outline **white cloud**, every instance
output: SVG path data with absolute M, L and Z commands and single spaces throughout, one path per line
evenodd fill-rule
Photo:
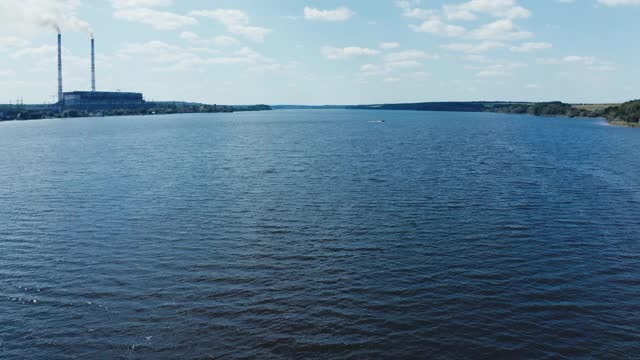
M 491 62 L 488 58 L 483 55 L 473 54 L 468 54 L 470 55 L 465 55 L 462 59 L 465 61 L 481 63 L 487 63 Z
M 431 75 L 431 74 L 427 72 L 422 71 L 418 71 L 411 74 L 411 76 L 416 77 L 423 78 L 432 76 Z
M 400 44 L 396 42 L 385 42 L 383 43 L 379 44 L 380 48 L 387 50 L 397 48 L 401 45 Z
M 640 5 L 640 0 L 598 0 L 599 3 L 608 6 L 617 6 L 636 5 Z
M 488 41 L 484 41 L 478 44 L 464 43 L 455 43 L 444 45 L 441 47 L 454 51 L 470 53 L 475 53 L 484 52 L 505 46 L 505 44 L 500 42 Z
M 415 6 L 420 4 L 420 0 L 395 0 L 396 6 L 397 6 L 404 9 L 406 8 L 410 8 L 411 6 Z
M 129 8 L 150 7 L 164 7 L 169 6 L 173 4 L 173 0 L 112 0 L 112 5 L 116 8 Z
M 430 55 L 422 51 L 418 50 L 407 50 L 405 51 L 397 52 L 386 55 L 384 59 L 387 62 L 397 62 L 413 60 L 420 60 L 435 59 L 439 58 L 435 55 Z
M 457 20 L 476 20 L 477 16 L 473 12 L 458 5 L 444 5 L 444 12 L 448 20 L 454 21 Z
M 469 65 L 465 66 L 466 69 L 477 70 L 476 77 L 484 78 L 489 77 L 501 77 L 512 76 L 514 70 L 528 66 L 523 63 L 512 62 L 508 62 L 486 61 L 489 63 L 482 65 L 478 66 L 474 65 L 474 66 Z
M 536 61 L 537 64 L 544 65 L 554 65 L 562 63 L 563 62 L 559 59 L 553 58 L 537 58 Z
M 418 61 L 414 60 L 403 60 L 401 61 L 389 62 L 385 64 L 385 68 L 389 70 L 390 71 L 401 69 L 413 68 L 422 66 L 422 63 Z
M 396 1 L 396 5 L 403 10 L 403 15 L 407 17 L 425 20 L 438 15 L 438 12 L 434 10 L 430 10 L 418 8 L 414 7 L 420 4 L 419 0 L 400 0 Z
M 214 10 L 200 10 L 190 12 L 191 16 L 197 16 L 211 18 L 219 22 L 225 26 L 230 33 L 236 34 L 257 42 L 263 42 L 266 35 L 270 33 L 271 29 L 260 27 L 250 25 L 250 19 L 248 15 L 241 10 L 233 9 L 218 9 Z
M 466 30 L 464 27 L 453 25 L 447 24 L 442 22 L 439 18 L 435 17 L 421 23 L 420 25 L 410 25 L 410 28 L 417 32 L 423 32 L 435 34 L 444 35 L 452 37 L 456 37 L 465 34 Z
M 5 0 L 0 2 L 0 33 L 18 34 L 25 36 L 46 29 L 54 31 L 60 30 L 65 31 L 79 31 L 90 32 L 91 28 L 89 24 L 80 18 L 78 13 L 81 3 L 77 0 L 31 0 L 9 1 Z
M 427 20 L 437 17 L 445 17 L 451 21 L 463 21 L 476 20 L 479 15 L 486 15 L 498 18 L 514 19 L 521 18 L 527 18 L 531 16 L 531 12 L 527 9 L 517 4 L 516 0 L 472 0 L 458 4 L 449 4 L 443 5 L 441 10 L 419 8 L 421 1 L 397 1 L 396 5 L 402 9 L 405 17 Z
M 9 69 L 7 70 L 0 70 L 0 77 L 3 77 L 13 75 L 16 73 L 13 70 Z
M 53 58 L 57 52 L 57 47 L 53 45 L 41 45 L 43 46 L 25 48 L 18 50 L 11 54 L 12 58 L 18 59 L 26 57 L 31 57 L 38 58 L 49 57 Z
M 447 5 L 443 6 L 444 12 L 449 20 L 474 20 L 477 18 L 477 14 L 486 14 L 494 17 L 511 19 L 522 18 L 527 18 L 531 16 L 531 12 L 526 8 L 517 5 L 515 0 L 472 0 L 461 4 L 453 5 Z
M 196 34 L 192 32 L 182 32 L 180 36 L 182 39 L 193 43 L 199 42 L 201 41 L 200 37 Z
M 499 42 L 520 40 L 532 37 L 532 33 L 522 29 L 514 23 L 515 19 L 529 18 L 532 13 L 527 9 L 517 4 L 516 0 L 472 0 L 458 4 L 443 5 L 441 10 L 425 9 L 417 7 L 421 2 L 417 0 L 396 1 L 397 6 L 401 8 L 404 16 L 423 20 L 419 25 L 412 24 L 408 26 L 415 31 L 451 37 L 461 37 L 481 41 L 481 44 L 452 44 L 445 46 L 454 51 L 476 52 L 485 51 L 489 48 L 496 48 Z M 471 30 L 459 25 L 453 24 L 454 21 L 462 21 L 479 20 L 479 16 L 488 16 L 500 18 Z
M 517 26 L 513 22 L 511 19 L 501 19 L 488 24 L 486 24 L 474 30 L 469 34 L 473 39 L 484 40 L 507 41 L 518 40 L 533 37 L 532 33 L 522 30 Z
M 582 65 L 586 69 L 592 71 L 607 72 L 616 71 L 615 65 L 610 62 L 601 60 L 594 56 L 586 56 L 570 55 L 560 58 L 540 58 L 536 59 L 536 63 L 542 65 L 558 65 L 562 64 L 577 65 Z
M 198 35 L 192 32 L 183 32 L 179 35 L 183 40 L 187 41 L 192 44 L 204 46 L 212 45 L 218 47 L 227 47 L 236 46 L 240 44 L 238 40 L 232 37 L 223 35 L 219 36 L 209 39 L 202 38 Z
M 615 71 L 616 69 L 613 65 L 604 63 L 602 64 L 600 64 L 589 66 L 588 65 L 588 69 L 592 71 L 609 72 Z
M 250 71 L 276 71 L 281 70 L 285 67 L 274 60 L 250 48 L 246 47 L 236 50 L 224 55 L 215 54 L 213 57 L 210 50 L 205 48 L 190 48 L 171 45 L 162 41 L 151 41 L 144 43 L 139 43 L 129 44 L 117 54 L 120 58 L 127 59 L 133 57 L 138 57 L 144 61 L 151 62 L 154 66 L 151 70 L 162 71 L 184 71 L 201 70 L 204 66 L 213 65 L 243 65 Z
M 381 68 L 379 66 L 372 64 L 366 64 L 361 66 L 361 71 L 366 72 L 372 72 L 377 71 Z
M 384 80 L 390 78 L 398 79 L 401 76 L 403 76 L 403 72 L 409 69 L 414 69 L 423 66 L 421 60 L 428 60 L 437 59 L 438 55 L 431 55 L 419 50 L 409 50 L 391 53 L 385 56 L 382 64 L 366 64 L 361 66 L 360 71 L 361 76 L 369 77 L 376 76 L 380 77 Z M 414 71 L 413 74 L 418 73 L 426 74 L 424 71 Z
M 509 76 L 512 74 L 500 69 L 497 68 L 493 69 L 487 69 L 479 71 L 476 75 L 478 77 L 490 77 L 505 76 Z
M 570 55 L 572 56 L 567 56 L 562 59 L 564 62 L 571 63 L 583 63 L 587 65 L 591 65 L 595 63 L 596 60 L 595 57 L 590 57 L 580 56 Z
M 527 42 L 518 46 L 514 46 L 509 49 L 513 52 L 526 53 L 541 50 L 553 48 L 551 43 L 541 42 Z
M 353 46 L 341 48 L 326 46 L 321 49 L 321 51 L 324 57 L 328 59 L 333 60 L 345 59 L 357 56 L 372 56 L 377 55 L 380 53 L 378 50 Z
M 396 1 L 396 5 L 403 10 L 403 16 L 423 20 L 419 25 L 412 24 L 408 26 L 416 32 L 422 32 L 453 37 L 463 35 L 467 30 L 463 27 L 444 23 L 440 17 L 440 12 L 436 10 L 418 8 L 413 6 L 420 4 L 419 0 L 402 0 Z
M 149 25 L 158 30 L 174 30 L 186 26 L 198 24 L 197 20 L 192 17 L 176 14 L 171 12 L 163 11 L 147 8 L 123 8 L 114 10 L 114 17 L 123 20 Z
M 123 49 L 118 52 L 118 57 L 125 59 L 132 57 L 140 57 L 145 62 L 151 62 L 157 64 L 173 64 L 177 67 L 185 69 L 195 65 L 201 65 L 205 63 L 205 59 L 194 51 L 190 51 L 189 49 L 171 45 L 165 42 L 164 41 L 149 41 L 145 43 L 135 43 L 129 44 Z
M 308 7 L 304 7 L 304 18 L 307 20 L 330 21 L 334 22 L 339 21 L 345 21 L 349 19 L 354 15 L 353 11 L 346 7 L 339 7 L 333 10 L 324 10 Z
M 113 16 L 118 19 L 149 25 L 158 30 L 174 30 L 186 26 L 199 24 L 195 18 L 167 11 L 154 9 L 154 7 L 164 7 L 172 5 L 172 0 L 112 0 L 112 5 L 114 9 Z
M 48 44 L 39 46 L 22 48 L 11 53 L 11 58 L 24 62 L 29 62 L 31 70 L 38 72 L 49 72 L 53 69 L 55 69 L 56 63 L 57 46 Z M 65 68 L 64 69 L 65 78 L 71 78 L 70 74 L 85 74 L 90 65 L 90 58 L 84 55 L 80 56 L 74 55 L 67 47 L 62 47 L 62 54 Z M 96 55 L 99 68 L 103 69 L 112 67 L 111 61 L 111 57 L 100 54 Z
M 234 46 L 239 44 L 238 40 L 234 38 L 229 36 L 221 35 L 222 36 L 217 36 L 211 40 L 212 42 L 215 46 L 224 47 Z
M 386 72 L 384 68 L 378 65 L 368 64 L 366 64 L 361 67 L 360 71 L 362 76 L 369 77 L 377 76 L 385 74 Z
M 422 20 L 426 20 L 438 15 L 438 13 L 436 10 L 432 10 L 416 8 L 412 8 L 408 9 L 405 9 L 403 13 L 404 17 L 414 18 Z
M 30 45 L 30 41 L 18 37 L 12 36 L 2 36 L 0 39 L 0 53 L 22 48 L 26 47 Z

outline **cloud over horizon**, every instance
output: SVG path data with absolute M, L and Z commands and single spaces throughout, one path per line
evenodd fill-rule
M 640 27 L 631 18 L 640 0 L 557 0 L 535 3 L 518 0 L 386 0 L 374 3 L 334 2 L 329 5 L 282 0 L 280 8 L 258 1 L 224 7 L 191 0 L 111 0 L 100 2 L 81 0 L 25 0 L 0 2 L 0 52 L 3 56 L 0 76 L 3 83 L 16 84 L 17 89 L 3 91 L 40 94 L 49 92 L 56 77 L 46 73 L 52 70 L 56 25 L 66 34 L 64 38 L 65 75 L 70 86 L 87 86 L 87 42 L 84 33 L 98 29 L 98 83 L 104 87 L 141 89 L 157 99 L 175 92 L 198 98 L 284 96 L 319 99 L 387 100 L 394 97 L 418 100 L 421 96 L 458 98 L 455 89 L 475 89 L 473 93 L 494 97 L 512 96 L 531 87 L 587 99 L 609 93 L 628 96 L 630 87 L 638 80 L 631 59 L 640 56 L 635 48 L 619 46 L 624 41 L 630 44 L 630 34 Z M 607 28 L 607 32 L 598 32 L 588 27 L 595 20 Z M 578 34 L 592 38 L 594 42 L 579 41 Z M 580 21 L 572 17 L 578 10 L 585 18 Z M 172 86 L 158 86 L 163 78 Z

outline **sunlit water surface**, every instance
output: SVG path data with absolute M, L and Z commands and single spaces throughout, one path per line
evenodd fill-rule
M 490 114 L 326 110 L 79 119 L 0 123 L 0 359 L 122 358 L 433 358 L 632 358 L 640 355 L 640 130 L 607 126 L 600 120 L 566 119 Z

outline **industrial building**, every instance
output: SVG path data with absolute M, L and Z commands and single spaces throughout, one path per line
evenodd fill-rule
M 133 92 L 112 92 L 96 91 L 95 42 L 93 35 L 91 38 L 91 91 L 83 91 L 63 92 L 62 59 L 62 39 L 61 34 L 58 34 L 58 101 L 56 105 L 61 110 L 103 111 L 103 110 L 126 109 L 138 109 L 143 108 L 147 105 L 142 94 Z
M 55 103 L 43 104 L 23 104 L 22 100 L 17 100 L 15 105 L 10 103 L 5 105 L 0 104 L 0 120 L 25 120 L 55 117 L 68 117 L 134 114 L 164 114 L 180 112 L 202 113 L 225 112 L 232 112 L 237 110 L 233 107 L 184 102 L 146 102 L 142 93 L 114 91 L 109 92 L 96 90 L 95 40 L 92 34 L 91 39 L 91 65 L 90 69 L 91 73 L 90 90 L 63 92 L 63 72 L 62 35 L 57 33 L 57 81 L 58 99 Z M 267 105 L 237 107 L 241 111 L 248 111 L 271 110 Z
M 137 109 L 145 107 L 145 102 L 141 93 L 125 92 L 75 91 L 73 92 L 67 92 L 63 93 L 63 100 L 64 108 L 77 110 L 90 111 L 116 109 Z

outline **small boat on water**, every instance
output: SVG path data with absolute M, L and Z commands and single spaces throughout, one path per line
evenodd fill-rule
M 373 121 L 369 121 L 369 123 L 383 123 L 386 121 L 382 120 L 377 120 Z

